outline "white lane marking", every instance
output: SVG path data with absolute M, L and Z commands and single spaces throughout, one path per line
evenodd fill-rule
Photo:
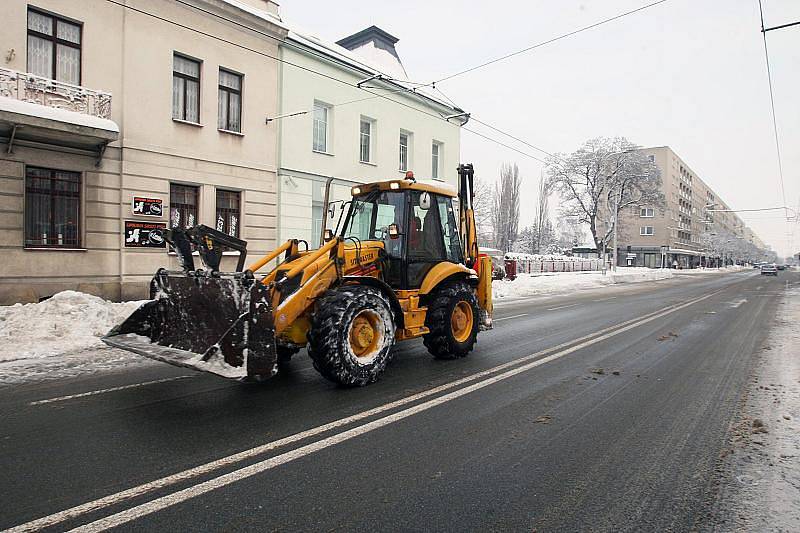
M 644 319 L 652 317 L 657 318 L 667 311 L 674 311 L 680 308 L 681 304 L 673 304 L 656 311 L 616 324 L 524 357 L 503 363 L 494 367 L 395 401 L 295 434 L 168 476 L 34 520 L 10 529 L 6 532 L 18 532 L 39 530 L 145 494 L 213 471 L 228 465 L 239 462 L 328 431 L 413 402 L 503 370 L 510 367 L 591 339 L 619 328 L 635 324 Z M 702 298 L 682 305 L 690 305 L 712 296 L 725 289 L 721 289 Z
M 597 299 L 591 301 L 595 302 L 602 302 L 615 299 L 618 297 L 614 296 L 616 297 L 612 297 L 601 299 Z
M 547 309 L 547 311 L 550 311 L 562 309 L 573 307 L 579 305 L 578 303 L 574 303 L 576 304 L 572 304 L 561 306 L 550 308 Z
M 111 515 L 71 530 L 73 532 L 96 532 L 105 531 L 212 491 L 245 479 L 290 462 L 386 426 L 484 388 L 560 358 L 639 326 L 711 297 L 713 293 L 599 336 L 553 354 L 480 381 L 419 404 L 298 448 L 239 469 L 198 484 Z
M 497 318 L 499 319 L 494 319 L 493 322 L 500 322 L 500 321 L 512 319 L 521 317 L 526 316 L 529 314 L 527 313 L 524 313 L 520 314 L 507 317 Z
M 51 403 L 84 397 L 97 395 L 112 392 L 145 386 L 148 385 L 162 383 L 196 377 L 195 375 L 184 375 L 180 376 L 149 381 L 132 384 L 87 392 L 64 396 L 52 398 L 30 402 L 29 405 L 33 406 Z
M 740 300 L 733 302 L 729 302 L 731 308 L 737 308 L 748 301 L 747 299 L 740 299 Z

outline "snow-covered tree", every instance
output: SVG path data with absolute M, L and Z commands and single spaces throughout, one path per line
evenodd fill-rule
M 573 218 L 587 225 L 598 251 L 602 249 L 604 243 L 608 244 L 618 213 L 633 206 L 657 207 L 664 205 L 659 168 L 637 146 L 623 137 L 613 138 L 598 138 L 587 141 L 577 150 L 570 154 L 557 154 L 549 159 L 547 167 L 547 186 L 561 197 L 561 216 Z
M 495 247 L 493 222 L 494 188 L 485 180 L 476 176 L 474 183 L 474 195 L 473 208 L 475 219 L 477 235 L 479 246 L 488 247 Z
M 503 251 L 511 251 L 513 244 L 517 238 L 519 222 L 520 198 L 520 183 L 519 170 L 516 164 L 503 164 L 501 168 L 500 179 L 495 185 L 493 208 L 493 223 L 495 247 Z

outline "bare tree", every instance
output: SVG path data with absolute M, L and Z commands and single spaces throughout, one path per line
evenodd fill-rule
M 517 237 L 519 220 L 520 199 L 519 195 L 520 183 L 519 171 L 517 165 L 503 164 L 501 168 L 500 179 L 495 185 L 493 212 L 493 223 L 495 246 L 503 251 L 511 251 L 513 244 Z
M 474 194 L 473 209 L 475 218 L 477 237 L 480 246 L 494 247 L 493 211 L 494 201 L 494 189 L 488 182 L 477 176 L 474 183 Z
M 547 186 L 562 198 L 561 211 L 563 216 L 574 217 L 580 222 L 588 226 L 598 251 L 608 242 L 620 211 L 631 206 L 663 206 L 664 202 L 659 169 L 638 147 L 626 139 L 621 138 L 598 138 L 587 141 L 575 152 L 563 155 L 557 154 L 549 159 L 547 169 Z
M 549 192 L 546 181 L 542 173 L 539 180 L 537 205 L 535 215 L 536 240 L 534 253 L 542 253 L 551 243 L 553 233 L 549 218 L 548 200 Z

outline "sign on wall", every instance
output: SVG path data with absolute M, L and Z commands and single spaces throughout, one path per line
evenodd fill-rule
M 166 248 L 166 241 L 164 237 L 164 232 L 166 229 L 166 223 L 152 223 L 126 220 L 124 228 L 124 247 Z
M 133 215 L 161 217 L 163 214 L 163 200 L 160 198 L 153 198 L 137 196 L 134 196 L 132 200 L 132 211 Z

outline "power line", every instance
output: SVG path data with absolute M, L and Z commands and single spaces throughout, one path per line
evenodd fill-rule
M 771 71 L 764 20 L 762 0 L 758 0 L 761 24 L 761 31 L 763 39 L 769 90 L 773 126 L 779 174 L 782 199 L 784 206 L 787 204 L 786 199 L 785 189 L 779 138 L 775 108 L 774 95 Z M 786 216 L 788 217 L 788 211 L 785 211 Z
M 446 76 L 432 82 L 433 85 L 479 69 L 487 66 L 527 52 L 532 50 L 594 28 L 633 14 L 663 3 L 668 0 L 659 0 L 630 11 L 625 12 L 589 25 L 560 35 L 513 52 Z
M 406 103 L 395 100 L 383 94 L 379 94 L 349 82 L 313 69 L 272 55 L 267 53 L 186 25 L 138 8 L 124 4 L 116 0 L 105 0 L 116 5 L 192 32 L 235 46 L 253 53 L 302 70 L 371 94 L 372 97 L 358 99 L 340 103 L 339 106 L 375 98 L 381 98 L 437 119 L 450 123 L 446 117 L 423 110 Z M 524 152 L 483 134 L 467 129 L 471 133 L 537 161 L 543 161 L 533 155 Z M 222 17 L 230 23 L 246 28 L 246 26 Z M 307 112 L 300 111 L 296 114 L 303 114 Z

